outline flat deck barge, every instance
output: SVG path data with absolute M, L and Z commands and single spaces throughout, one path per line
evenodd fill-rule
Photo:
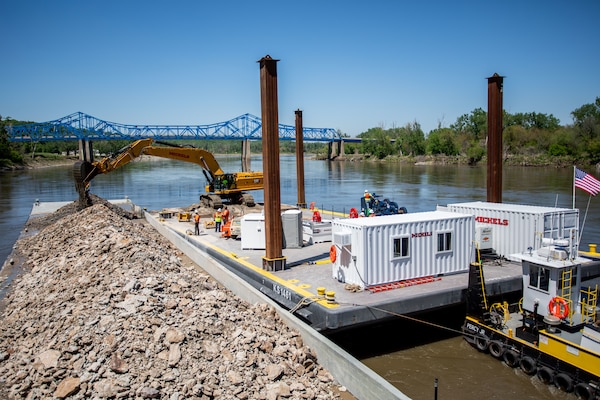
M 283 248 L 283 255 L 286 259 L 286 269 L 272 272 L 264 270 L 262 266 L 265 250 L 242 250 L 241 241 L 222 237 L 214 228 L 202 229 L 199 236 L 193 235 L 194 227 L 193 222 L 179 221 L 176 215 L 166 218 L 158 212 L 145 212 L 146 219 L 160 231 L 166 230 L 179 236 L 206 253 L 228 269 L 306 322 L 316 330 L 325 332 L 375 323 L 402 315 L 413 315 L 445 307 L 465 304 L 469 273 L 458 273 L 380 286 L 359 291 L 333 278 L 332 266 L 329 260 L 329 250 L 332 243 L 327 241 L 319 243 L 305 244 L 300 248 Z M 522 291 L 521 264 L 503 260 L 487 263 L 485 269 L 487 282 L 486 287 L 488 296 L 515 293 Z M 335 292 L 334 299 L 326 299 L 322 292 L 323 287 L 326 293 Z M 303 209 L 303 219 L 311 219 L 312 211 Z M 322 217 L 328 217 L 325 210 Z

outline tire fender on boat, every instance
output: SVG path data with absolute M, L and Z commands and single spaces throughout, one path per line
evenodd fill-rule
M 555 385 L 560 389 L 566 392 L 570 392 L 573 391 L 573 381 L 571 377 L 565 373 L 558 373 L 554 379 L 554 381 Z
M 553 372 L 550 368 L 546 367 L 540 367 L 538 370 L 537 375 L 540 380 L 545 384 L 549 384 L 553 383 L 554 379 L 553 376 Z
M 478 350 L 484 352 L 488 349 L 490 342 L 489 338 L 486 336 L 477 336 L 475 339 L 475 344 Z
M 496 358 L 502 358 L 503 355 L 505 351 L 504 345 L 499 341 L 495 340 L 492 340 L 489 345 L 489 351 L 492 356 Z
M 586 400 L 590 400 L 594 399 L 594 391 L 588 384 L 581 382 L 575 386 L 574 391 L 576 395 L 579 399 Z
M 519 356 L 517 352 L 511 349 L 506 351 L 503 355 L 503 359 L 505 363 L 509 366 L 514 368 L 515 367 L 519 364 Z
M 521 369 L 528 375 L 533 375 L 536 373 L 537 369 L 536 363 L 534 359 L 528 356 L 524 356 L 520 359 L 519 364 Z

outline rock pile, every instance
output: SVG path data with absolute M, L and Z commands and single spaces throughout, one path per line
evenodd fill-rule
M 56 219 L 34 236 L 20 239 L 16 247 L 27 260 L 26 273 L 16 282 L 7 298 L 0 328 L 0 397 L 18 399 L 64 398 L 207 399 L 327 399 L 340 397 L 338 389 L 331 375 L 318 364 L 314 353 L 304 345 L 300 336 L 281 321 L 274 309 L 265 305 L 252 305 L 241 301 L 190 262 L 184 262 L 176 249 L 147 224 L 120 216 L 103 204 L 98 204 L 73 214 L 63 211 L 64 218 Z

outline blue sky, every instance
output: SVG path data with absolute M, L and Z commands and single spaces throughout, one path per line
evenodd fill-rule
M 301 109 L 306 127 L 335 128 L 353 137 L 372 127 L 392 128 L 417 121 L 426 133 L 439 126 L 448 127 L 460 116 L 480 107 L 487 111 L 487 77 L 497 73 L 505 77 L 503 103 L 508 113 L 535 112 L 554 115 L 564 124 L 572 124 L 571 111 L 600 97 L 600 2 L 596 0 L 554 1 L 343 1 L 146 1 L 124 0 L 49 1 L 3 0 L 0 4 L 0 42 L 3 56 L 0 65 L 0 115 L 20 120 L 49 121 L 80 111 L 108 121 L 130 124 L 201 125 L 225 121 L 247 112 L 261 117 L 259 60 L 267 54 L 278 60 L 279 122 L 294 125 L 294 110 Z

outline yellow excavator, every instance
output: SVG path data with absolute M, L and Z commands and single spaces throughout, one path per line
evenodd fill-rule
M 91 204 L 89 197 L 89 186 L 91 181 L 96 175 L 108 173 L 127 164 L 142 155 L 147 155 L 194 163 L 200 166 L 208 182 L 205 188 L 206 193 L 200 196 L 200 204 L 216 209 L 221 207 L 224 202 L 235 204 L 244 204 L 251 207 L 255 205 L 253 196 L 245 191 L 258 190 L 264 189 L 263 172 L 245 172 L 225 173 L 211 152 L 191 146 L 181 146 L 153 140 L 149 138 L 135 141 L 122 149 L 115 156 L 107 157 L 95 162 L 79 161 L 75 163 L 73 173 L 81 207 L 86 207 Z

